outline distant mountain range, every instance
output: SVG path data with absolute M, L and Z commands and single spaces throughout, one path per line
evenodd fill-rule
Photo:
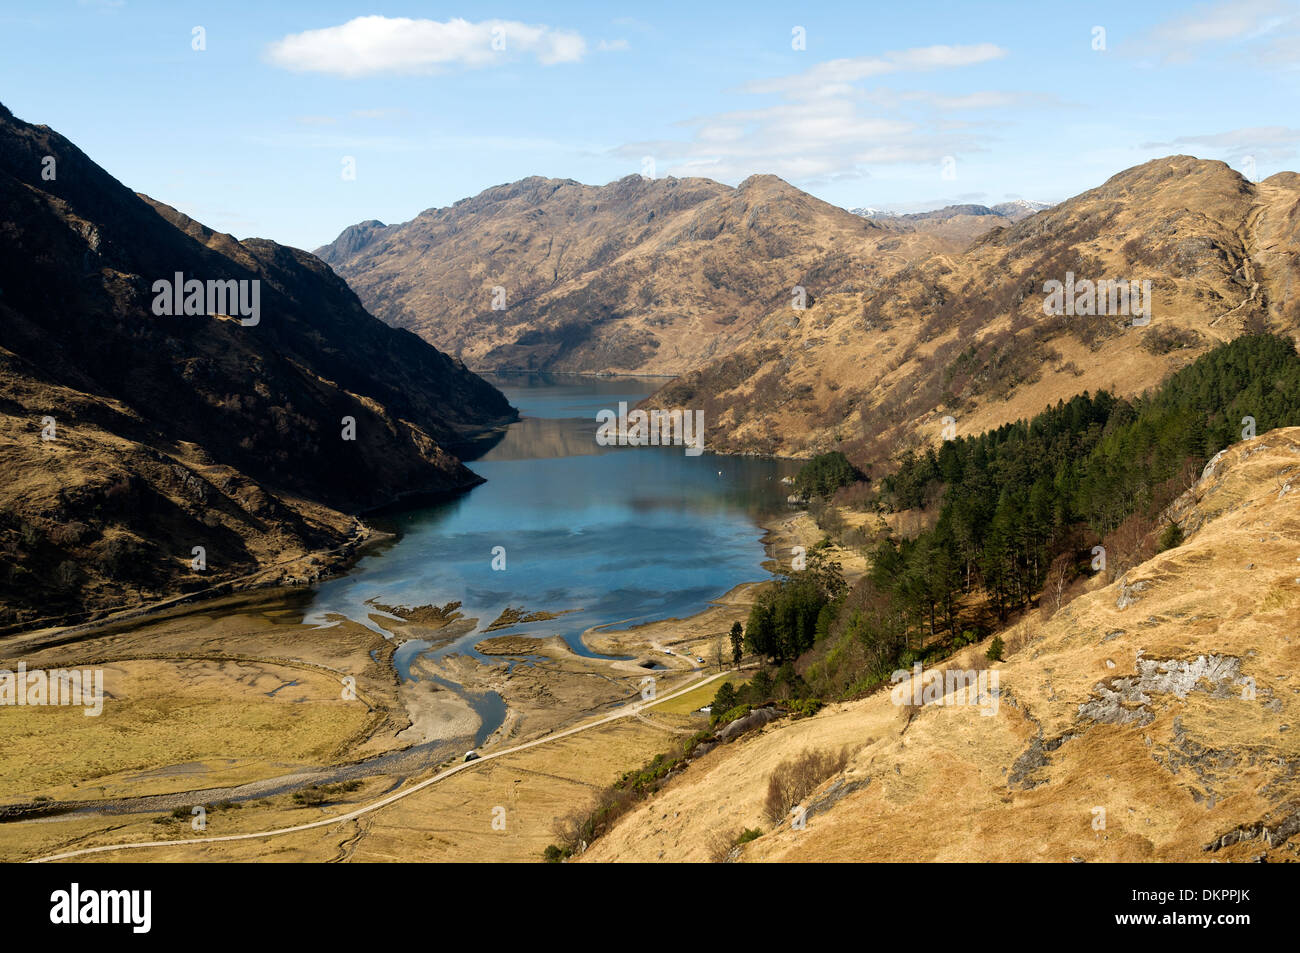
M 81 609 L 130 604 L 210 585 L 345 543 L 355 527 L 350 514 L 416 493 L 454 490 L 479 482 L 443 445 L 517 416 L 500 391 L 412 334 L 390 327 L 368 314 L 346 284 L 311 254 L 258 239 L 237 241 L 125 187 L 54 130 L 22 121 L 0 108 L 0 368 L 0 626 Z M 190 314 L 174 313 L 193 283 L 197 296 Z M 255 314 L 235 306 L 236 290 L 259 305 Z M 326 561 L 293 572 L 320 573 Z M 211 297 L 219 281 L 223 301 Z
M 1017 199 L 992 206 L 973 204 L 957 204 L 930 211 L 913 213 L 901 213 L 868 207 L 850 209 L 852 213 L 871 220 L 898 222 L 944 220 L 959 216 L 996 216 L 1014 223 L 1050 207 L 1054 204 Z
M 854 213 L 889 228 L 909 232 L 924 232 L 964 245 L 970 244 L 994 228 L 1015 224 L 1044 209 L 1050 208 L 1051 204 L 1016 200 L 989 207 L 976 204 L 957 204 L 930 211 L 910 213 L 899 213 L 871 208 L 853 209 Z

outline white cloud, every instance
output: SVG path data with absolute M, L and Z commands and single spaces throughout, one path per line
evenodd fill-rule
M 1297 32 L 1300 28 L 1300 8 L 1291 0 L 1228 0 L 1224 2 L 1202 4 L 1186 14 L 1159 24 L 1134 44 L 1135 51 L 1165 62 L 1188 62 L 1196 55 L 1217 48 L 1250 48 L 1258 58 L 1271 61 L 1286 61 L 1295 44 Z
M 608 41 L 603 39 L 598 42 L 598 50 L 609 52 L 620 52 L 630 50 L 630 43 L 625 39 L 619 39 Z
M 970 92 L 954 95 L 941 94 L 925 90 L 897 90 L 878 86 L 862 93 L 864 100 L 883 108 L 897 109 L 911 105 L 931 107 L 938 112 L 959 112 L 973 110 L 985 110 L 1039 107 L 1060 109 L 1066 105 L 1057 97 L 1051 94 L 997 90 L 974 90 Z
M 862 115 L 857 102 L 845 97 L 831 97 L 813 102 L 783 103 L 764 108 L 718 114 L 682 123 L 694 133 L 689 141 L 638 142 L 621 147 L 616 153 L 633 159 L 649 154 L 662 159 L 675 175 L 704 175 L 724 181 L 738 180 L 758 171 L 801 182 L 859 175 L 863 164 L 934 163 L 937 168 L 943 156 L 977 145 L 966 135 L 935 135 L 908 118 Z
M 991 43 L 961 46 L 941 45 L 888 52 L 882 56 L 847 58 L 822 62 L 801 73 L 748 83 L 742 89 L 747 92 L 759 94 L 774 93 L 800 98 L 846 91 L 857 81 L 891 73 L 925 71 L 974 65 L 1006 56 L 1006 50 Z
M 737 181 L 756 172 L 771 173 L 806 185 L 865 177 L 867 166 L 908 165 L 931 170 L 938 178 L 944 157 L 984 150 L 989 122 L 977 124 L 948 120 L 943 113 L 970 110 L 1009 110 L 1041 103 L 1036 95 L 990 91 L 946 96 L 923 90 L 864 89 L 859 84 L 880 75 L 967 67 L 999 59 L 1007 52 L 993 43 L 964 46 L 933 46 L 890 52 L 883 55 L 821 62 L 800 73 L 746 83 L 739 91 L 756 96 L 776 97 L 776 101 L 755 108 L 716 113 L 678 123 L 691 133 L 685 140 L 629 143 L 614 151 L 616 155 L 636 160 L 648 154 L 660 159 L 660 168 L 675 175 L 704 175 L 725 181 Z
M 458 18 L 442 22 L 424 19 L 392 18 L 376 15 L 355 18 L 341 25 L 289 35 L 271 44 L 266 53 L 271 63 L 291 71 L 328 73 L 348 77 L 382 73 L 429 74 L 453 67 L 479 68 L 525 55 L 544 65 L 579 61 L 588 49 L 582 36 L 572 31 L 502 20 L 488 20 L 474 23 Z
M 1144 143 L 1141 148 L 1156 149 L 1178 148 L 1190 146 L 1211 150 L 1233 161 L 1240 161 L 1249 156 L 1258 161 L 1269 161 L 1278 162 L 1290 159 L 1295 156 L 1300 145 L 1300 129 L 1280 126 L 1240 128 L 1219 133 L 1176 137 L 1170 141 Z

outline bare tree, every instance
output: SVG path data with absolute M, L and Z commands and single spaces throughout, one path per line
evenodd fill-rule
M 1062 553 L 1053 560 L 1046 576 L 1042 600 L 1043 607 L 1049 609 L 1045 614 L 1048 618 L 1060 610 L 1066 592 L 1075 573 L 1073 561 L 1069 553 Z

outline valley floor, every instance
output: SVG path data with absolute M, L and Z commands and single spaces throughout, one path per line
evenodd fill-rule
M 702 755 L 588 847 L 580 860 L 710 860 L 744 828 L 762 833 L 730 854 L 737 860 L 1176 861 L 1300 860 L 1300 634 L 1300 427 L 1233 445 L 1174 507 L 1186 540 L 1113 581 L 1104 580 L 1048 620 L 1030 614 L 1005 632 L 1007 658 L 990 666 L 976 645 L 943 664 L 997 678 L 974 705 L 946 693 L 906 705 L 887 688 L 796 721 L 779 721 Z M 586 634 L 593 650 L 634 658 L 624 662 L 578 658 L 558 640 L 497 645 L 537 655 L 534 666 L 482 665 L 463 657 L 417 662 L 412 671 L 502 693 L 511 713 L 474 762 L 460 763 L 474 725 L 459 697 L 428 679 L 399 684 L 391 656 L 404 637 L 436 638 L 436 626 L 392 623 L 392 640 L 345 618 L 302 639 L 299 608 L 257 593 L 23 650 L 27 666 L 102 666 L 109 698 L 103 719 L 85 718 L 77 709 L 8 709 L 3 726 L 7 758 L 0 779 L 0 855 L 13 860 L 68 855 L 100 861 L 536 860 L 556 838 L 557 820 L 593 802 L 600 790 L 704 726 L 698 713 L 721 680 L 714 647 L 754 601 L 753 585 L 737 587 L 696 617 Z M 804 752 L 845 750 L 848 764 L 803 801 L 805 823 L 771 822 L 763 805 L 774 767 Z M 772 524 L 768 551 L 779 560 L 821 536 L 806 514 L 793 514 Z M 215 838 L 80 855 L 94 847 Z M 326 786 L 318 804 L 294 801 L 312 783 Z M 192 804 L 209 804 L 203 831 L 190 824 Z M 865 570 L 858 557 L 839 551 L 850 579 Z M 339 696 L 340 678 L 355 678 L 355 701 Z M 639 695 L 648 677 L 656 679 L 653 699 Z
M 733 621 L 744 620 L 759 585 L 740 585 L 694 617 L 585 633 L 586 644 L 599 653 L 632 658 L 615 662 L 577 656 L 559 639 L 495 639 L 502 660 L 486 665 L 466 655 L 414 659 L 411 681 L 398 681 L 393 654 L 406 639 L 446 640 L 473 629 L 476 620 L 371 616 L 391 637 L 340 615 L 323 628 L 302 628 L 303 590 L 251 592 L 61 635 L 51 632 L 10 640 L 5 665 L 41 669 L 103 669 L 106 700 L 102 716 L 86 717 L 78 707 L 9 707 L 0 712 L 0 740 L 8 752 L 0 778 L 0 857 L 31 859 L 120 844 L 222 837 L 292 828 L 362 811 L 354 818 L 277 836 L 82 854 L 92 860 L 337 859 L 446 860 L 466 859 L 535 860 L 555 838 L 555 819 L 581 806 L 600 789 L 706 723 L 694 710 L 711 700 L 719 672 L 718 655 Z M 462 693 L 499 692 L 509 708 L 502 726 L 476 749 L 483 759 L 374 811 L 371 805 L 424 783 L 462 761 L 480 721 Z M 794 545 L 810 546 L 821 536 L 807 514 L 791 514 L 769 527 L 768 552 L 785 563 Z M 314 787 L 325 795 L 309 806 L 294 800 Z M 202 829 L 195 826 L 194 806 L 206 804 Z M 643 697 L 647 678 L 655 679 L 653 701 Z M 462 691 L 447 690 L 434 678 L 449 680 Z M 513 664 L 526 654 L 534 664 Z

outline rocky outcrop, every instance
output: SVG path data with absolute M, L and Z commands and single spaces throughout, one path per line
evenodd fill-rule
M 784 713 L 774 707 L 765 707 L 754 710 L 748 714 L 734 720 L 718 731 L 717 736 L 718 741 L 722 743 L 730 742 L 741 735 L 767 724 L 781 717 Z

